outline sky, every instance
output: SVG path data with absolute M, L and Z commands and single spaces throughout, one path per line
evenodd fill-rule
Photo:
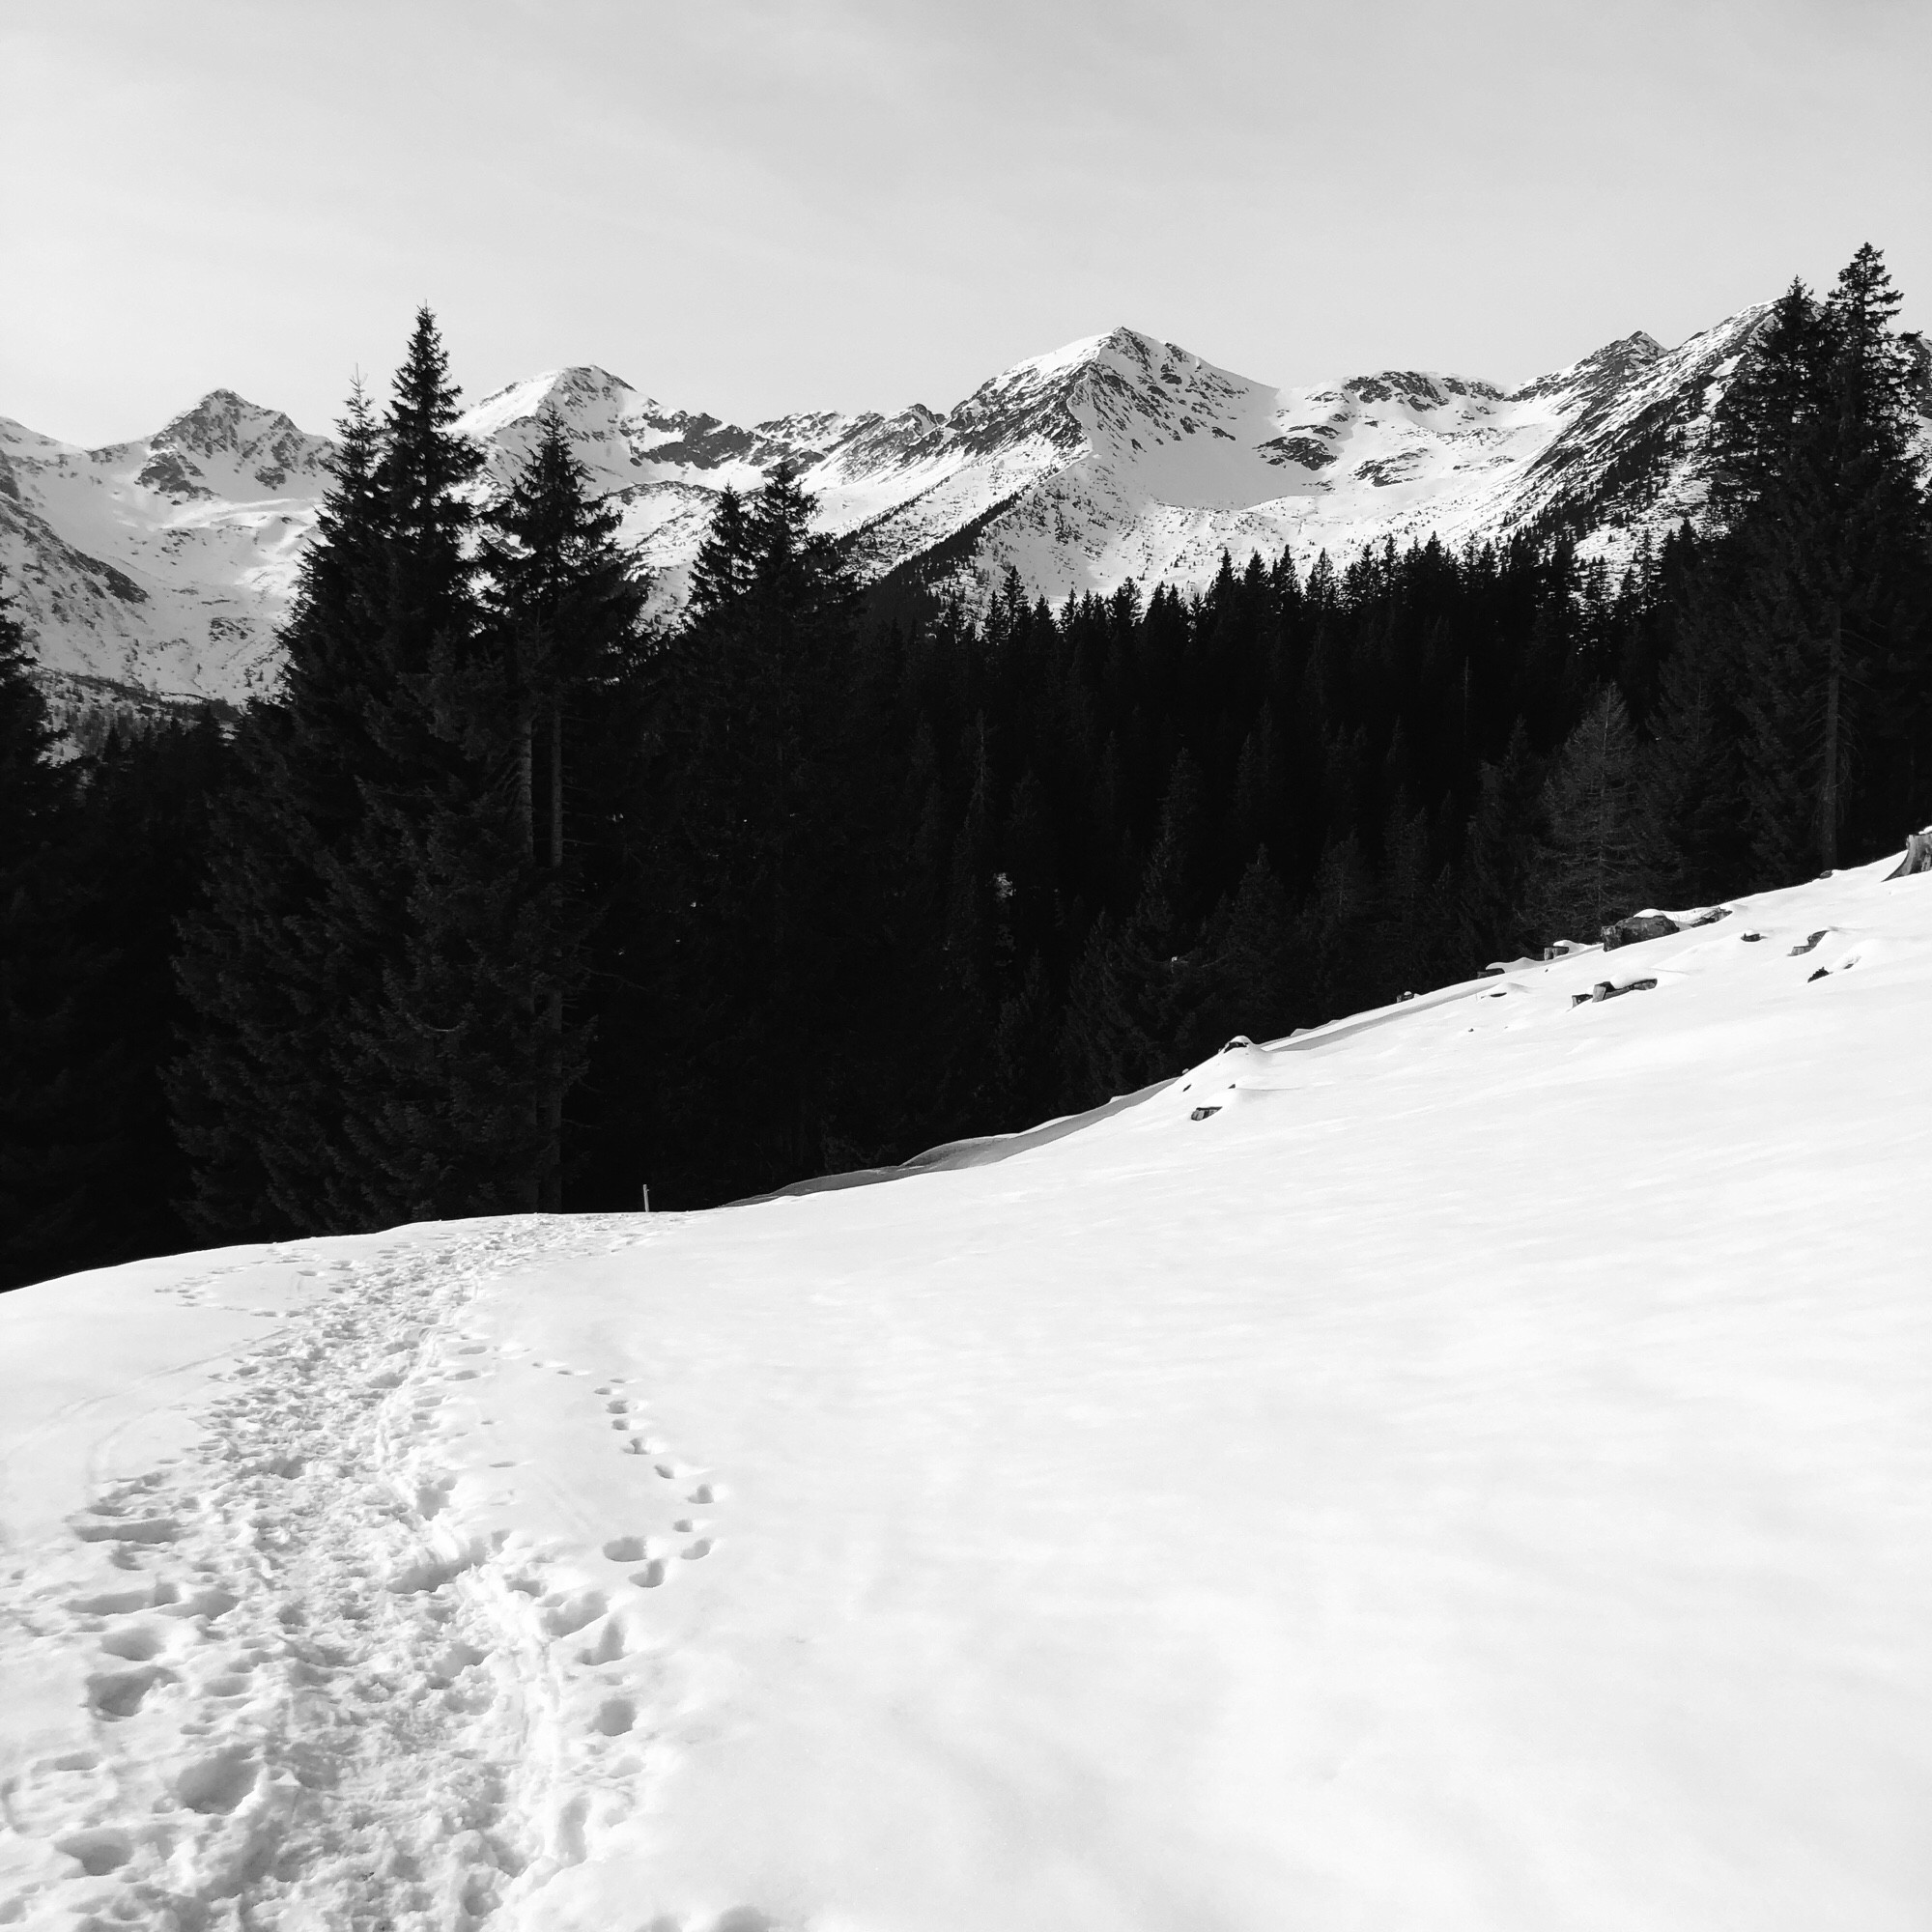
M 1670 344 L 1802 276 L 1824 285 L 1863 240 L 1884 247 L 1913 321 L 1932 310 L 1932 126 L 1920 99 L 1932 60 L 1932 11 L 1919 0 L 71 0 L 0 9 L 0 414 L 87 445 L 146 433 L 217 384 L 326 429 L 358 371 L 380 382 L 398 360 L 417 303 L 437 309 L 458 379 L 472 398 L 545 368 L 594 361 L 664 402 L 744 421 L 803 409 L 948 407 L 1010 363 L 1124 323 L 1272 384 L 1319 383 L 1393 365 L 1521 382 L 1639 327 Z

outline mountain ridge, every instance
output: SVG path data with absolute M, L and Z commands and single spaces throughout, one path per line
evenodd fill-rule
M 623 538 L 652 574 L 656 608 L 674 611 L 722 490 L 754 491 L 780 463 L 790 464 L 867 580 L 911 569 L 932 587 L 982 600 L 1009 570 L 1049 600 L 1135 581 L 1205 585 L 1222 555 L 1351 554 L 1367 543 L 1436 535 L 1453 544 L 1557 526 L 1614 558 L 1702 504 L 1699 454 L 1718 397 L 1767 306 L 1759 303 L 1668 349 L 1639 329 L 1515 388 L 1449 371 L 1383 369 L 1322 384 L 1277 388 L 1124 325 L 1012 364 L 945 410 L 798 412 L 747 425 L 661 401 L 596 364 L 548 370 L 484 395 L 460 419 L 484 452 L 483 494 L 506 489 L 547 406 L 562 415 L 596 492 L 619 509 Z M 99 689 L 139 690 L 163 702 L 241 702 L 272 689 L 279 665 L 274 641 L 327 480 L 332 441 L 229 389 L 213 389 L 147 437 L 83 450 L 0 416 L 0 560 L 50 693 L 74 705 Z

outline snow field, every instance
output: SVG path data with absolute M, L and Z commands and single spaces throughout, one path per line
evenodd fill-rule
M 1265 1047 L 1235 1046 L 1137 1105 L 1001 1162 L 706 1214 L 504 1220 L 139 1264 L 0 1299 L 1 1924 L 502 1929 L 511 1932 L 1918 1932 L 1931 1904 L 1932 1435 L 1921 1180 L 1932 1143 L 1932 876 L 1885 882 L 1881 866 L 1744 901 L 1707 927 L 1511 971 Z

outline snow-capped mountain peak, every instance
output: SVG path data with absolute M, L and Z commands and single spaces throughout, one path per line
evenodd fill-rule
M 596 493 L 614 502 L 662 608 L 675 607 L 722 490 L 753 491 L 782 463 L 818 500 L 820 521 L 868 578 L 907 569 L 929 586 L 983 598 L 1010 567 L 1035 594 L 1108 593 L 1125 579 L 1204 585 L 1227 550 L 1237 563 L 1290 547 L 1300 559 L 1435 533 L 1452 544 L 1556 524 L 1611 554 L 1701 507 L 1702 451 L 1712 412 L 1768 305 L 1753 305 L 1669 350 L 1639 329 L 1520 388 L 1442 370 L 1380 369 L 1327 385 L 1277 388 L 1126 325 L 1080 338 L 994 374 L 948 411 L 913 403 L 891 412 L 810 410 L 745 424 L 658 400 L 593 363 L 553 369 L 485 395 L 460 420 L 486 454 L 485 490 L 505 490 L 533 444 L 543 411 L 562 417 Z M 221 388 L 146 438 L 88 452 L 0 419 L 0 558 L 51 684 L 233 699 L 269 687 L 275 672 L 273 636 L 327 479 L 328 440 Z
M 1586 386 L 1598 390 L 1624 384 L 1635 379 L 1665 356 L 1664 347 L 1646 331 L 1639 330 L 1607 343 L 1575 363 L 1535 380 L 1515 391 L 1510 400 L 1526 401 L 1542 396 L 1565 394 Z
M 228 388 L 216 388 L 175 416 L 151 438 L 89 452 L 91 463 L 116 472 L 134 452 L 142 455 L 134 479 L 138 486 L 174 500 L 234 498 L 239 491 L 256 497 L 284 495 L 294 479 L 323 476 L 330 441 L 302 432 L 285 413 L 253 404 Z
M 989 380 L 950 412 L 946 424 L 960 448 L 975 455 L 1037 440 L 1065 453 L 1115 444 L 1129 448 L 1208 429 L 1258 385 L 1179 347 L 1122 326 L 1105 334 L 1079 339 L 1049 355 L 1026 360 Z

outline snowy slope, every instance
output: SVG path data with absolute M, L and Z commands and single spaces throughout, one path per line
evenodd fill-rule
M 1923 1177 L 1932 1147 L 1932 875 L 1885 883 L 1882 866 L 1746 901 L 1710 926 L 1463 985 L 1262 1050 L 1238 1046 L 1129 1109 L 998 1164 L 703 1214 L 486 1221 L 143 1263 L 0 1298 L 0 1922 L 24 1926 L 502 1928 L 500 1932 L 1919 1932 L 1931 1908 L 1932 1280 L 1923 1263 Z
M 500 489 L 531 443 L 538 411 L 553 406 L 569 423 L 598 490 L 620 503 L 626 538 L 657 577 L 660 606 L 674 608 L 721 489 L 753 490 L 781 460 L 793 465 L 868 577 L 919 560 L 940 544 L 964 545 L 934 576 L 981 596 L 1010 568 L 1051 599 L 1136 579 L 1204 585 L 1227 548 L 1238 562 L 1293 545 L 1299 559 L 1437 531 L 1454 543 L 1558 516 L 1613 554 L 1698 507 L 1700 452 L 1712 406 L 1763 309 L 1748 309 L 1667 353 L 1640 332 L 1514 392 L 1458 377 L 1389 371 L 1328 387 L 1276 390 L 1125 327 L 1008 369 L 943 414 L 916 404 L 892 415 L 806 413 L 743 427 L 658 403 L 596 367 L 549 372 L 484 398 L 464 417 Z M 70 692 L 119 687 L 166 695 L 246 698 L 273 678 L 273 639 L 326 481 L 327 441 L 219 390 L 150 439 L 85 452 L 0 419 L 0 557 L 51 682 Z
M 271 633 L 285 611 L 327 477 L 327 440 L 301 433 L 287 417 L 217 389 L 151 437 L 90 451 L 64 444 L 0 417 L 0 568 L 43 666 L 60 690 L 124 688 L 169 696 L 245 698 L 269 687 L 277 667 Z

